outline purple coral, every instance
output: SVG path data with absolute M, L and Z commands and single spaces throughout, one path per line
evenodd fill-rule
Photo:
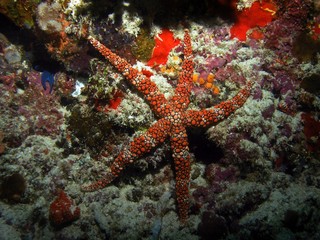
M 234 182 L 237 180 L 237 176 L 239 176 L 239 171 L 236 167 L 232 166 L 232 165 L 225 168 L 220 166 L 217 164 L 212 163 L 207 166 L 205 172 L 206 177 L 208 181 L 213 188 L 215 192 L 222 192 L 225 187 L 227 182 Z
M 296 36 L 300 33 L 305 30 L 307 24 L 307 20 L 311 9 L 312 3 L 311 1 L 299 0 L 292 1 L 286 0 L 287 1 L 280 0 L 276 1 L 278 6 L 283 6 L 279 10 L 277 19 L 270 23 L 266 28 L 266 35 L 265 33 L 266 41 L 266 46 L 273 49 L 280 55 L 288 53 L 292 50 L 292 38 Z

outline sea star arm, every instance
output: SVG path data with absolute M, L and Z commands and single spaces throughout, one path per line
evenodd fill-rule
M 232 98 L 215 106 L 212 108 L 200 110 L 190 110 L 186 111 L 186 126 L 191 127 L 206 127 L 217 123 L 223 120 L 238 109 L 244 104 L 251 93 L 251 89 L 253 84 L 252 82 L 248 82 L 246 86 L 242 89 Z
M 184 126 L 178 125 L 174 125 L 171 130 L 170 137 L 171 148 L 173 152 L 172 156 L 173 156 L 175 168 L 176 188 L 176 197 L 178 205 L 179 211 L 179 217 L 181 222 L 185 222 L 188 218 L 189 202 L 189 191 L 190 173 L 191 169 L 190 164 L 190 157 L 186 130 Z
M 182 72 L 181 70 L 179 75 L 178 82 L 178 83 L 176 87 L 174 96 L 171 100 L 170 103 L 181 111 L 181 110 L 185 110 L 188 106 L 190 101 L 189 99 L 191 90 L 192 77 L 193 73 L 193 63 L 192 54 L 191 39 L 189 33 L 189 32 L 186 28 L 184 38 L 184 58 L 182 66 Z M 180 103 L 181 104 L 176 104 L 176 103 Z
M 149 103 L 151 108 L 152 108 L 153 112 L 160 116 L 163 116 L 164 106 L 167 101 L 164 96 L 159 90 L 155 83 L 151 81 L 148 77 L 143 74 L 136 69 L 124 59 L 114 53 L 95 38 L 89 35 L 88 39 L 93 46 L 127 79 L 138 91 L 142 93 L 144 97 Z
M 156 146 L 164 141 L 168 135 L 169 130 L 170 126 L 170 122 L 164 118 L 159 120 L 155 123 L 143 134 L 137 137 L 130 143 L 129 147 L 123 150 L 118 156 L 115 160 L 110 167 L 110 170 L 105 177 L 99 180 L 88 185 L 82 186 L 82 191 L 95 191 L 103 188 L 115 179 L 120 173 L 127 165 L 132 163 L 139 158 L 145 154 L 149 152 Z

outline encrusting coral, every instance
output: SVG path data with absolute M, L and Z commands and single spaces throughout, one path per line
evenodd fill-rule
M 170 99 L 166 99 L 164 95 L 159 90 L 156 84 L 148 77 L 131 66 L 126 60 L 121 58 L 90 35 L 88 39 L 91 43 L 118 71 L 122 73 L 125 77 L 144 97 L 159 120 L 155 123 L 143 134 L 133 139 L 129 146 L 122 151 L 111 165 L 110 170 L 106 177 L 88 185 L 82 186 L 82 191 L 94 191 L 103 188 L 117 177 L 124 168 L 127 165 L 138 159 L 166 140 L 169 136 L 175 165 L 176 177 L 176 192 L 179 211 L 179 216 L 182 224 L 188 219 L 189 201 L 190 163 L 190 156 L 186 128 L 189 127 L 205 127 L 216 124 L 226 118 L 237 109 L 241 107 L 249 96 L 253 83 L 249 81 L 245 87 L 234 97 L 211 108 L 199 110 L 189 110 L 190 96 L 193 76 L 193 61 L 190 35 L 188 30 L 185 30 L 184 41 L 184 59 L 182 67 L 174 94 Z

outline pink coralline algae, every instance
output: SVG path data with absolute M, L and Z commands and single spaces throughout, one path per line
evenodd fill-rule
M 307 22 L 308 16 L 310 12 L 312 1 L 298 0 L 293 1 L 289 0 L 277 0 L 276 3 L 282 6 L 277 14 L 277 18 L 273 21 L 266 27 L 266 31 L 265 36 L 266 46 L 274 50 L 281 56 L 286 53 L 290 52 L 292 49 L 292 38 L 296 37 L 300 33 L 307 27 Z
M 223 68 L 217 70 L 215 74 L 215 78 L 219 81 L 224 81 L 228 79 L 230 79 L 232 82 L 242 84 L 246 82 L 246 81 L 245 77 L 241 74 L 238 73 L 240 72 L 235 71 L 234 67 L 228 65 Z
M 231 166 L 227 167 L 229 168 L 224 168 L 220 166 L 217 164 L 212 163 L 207 166 L 205 171 L 206 177 L 208 180 L 210 184 L 217 182 L 224 181 L 234 182 L 239 174 L 238 172 L 239 172 L 235 167 Z
M 20 115 L 24 116 L 27 122 L 30 127 L 30 131 L 34 132 L 36 134 L 54 136 L 60 133 L 59 127 L 63 122 L 63 115 L 59 108 L 59 97 L 55 93 L 50 94 L 50 89 L 44 90 L 42 87 L 40 74 L 36 72 L 30 72 L 27 78 L 29 85 L 23 94 L 19 98 L 20 105 L 18 111 Z

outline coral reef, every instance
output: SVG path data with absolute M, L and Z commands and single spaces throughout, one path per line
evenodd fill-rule
M 56 33 L 62 31 L 63 27 L 62 23 L 58 20 L 60 20 L 60 14 L 61 6 L 59 3 L 55 2 L 49 5 L 48 3 L 44 2 L 43 2 L 38 5 L 37 10 L 38 15 L 37 17 L 38 25 L 40 29 L 50 34 L 52 33 Z
M 74 106 L 70 111 L 70 115 L 67 120 L 68 122 L 68 130 L 72 134 L 70 137 L 71 144 L 68 148 L 70 152 L 75 152 L 82 151 L 83 146 L 89 146 L 92 153 L 96 154 L 100 152 L 103 147 L 100 142 L 105 142 L 107 138 L 109 138 L 112 134 L 111 125 L 110 123 L 104 114 L 95 112 L 90 108 L 86 106 Z
M 77 27 L 74 26 L 72 20 L 70 16 L 70 9 L 64 7 L 63 3 L 59 1 L 52 1 L 51 4 L 48 0 L 48 2 L 43 2 L 38 5 L 36 18 L 37 20 L 37 24 L 40 30 L 36 32 L 40 39 L 43 39 L 48 52 L 52 55 L 51 56 L 64 64 L 65 68 L 80 72 L 85 68 L 87 68 L 88 62 L 89 61 L 86 55 L 82 48 L 79 44 L 79 40 L 76 34 L 85 34 L 85 29 L 82 25 Z M 73 35 L 68 33 L 72 32 Z
M 320 123 L 319 72 L 320 6 L 317 0 L 221 0 L 217 1 L 197 0 L 178 1 L 160 0 L 95 1 L 89 0 L 23 0 L 11 1 L 5 0 L 0 3 L 0 224 L 1 238 L 14 239 L 247 239 L 319 239 L 320 179 Z M 191 79 L 189 108 L 193 111 L 202 111 L 232 98 L 248 79 L 256 85 L 242 108 L 219 124 L 208 128 L 188 128 L 187 133 L 189 146 L 190 172 L 188 221 L 182 226 L 178 220 L 178 207 L 175 186 L 176 171 L 170 151 L 170 143 L 165 141 L 152 151 L 128 166 L 120 177 L 101 190 L 83 194 L 80 186 L 101 177 L 108 177 L 108 168 L 131 140 L 146 132 L 158 117 L 135 88 L 114 68 L 107 64 L 87 40 L 90 33 L 153 82 L 166 99 L 174 98 L 183 62 L 187 59 L 183 53 L 183 31 L 189 28 L 194 66 L 194 74 Z M 155 46 L 161 49 L 160 61 L 151 54 Z M 50 78 L 43 78 L 42 72 L 50 73 Z M 56 205 L 59 199 L 64 202 L 61 206 Z M 53 83 L 51 92 L 48 80 Z
M 0 12 L 9 18 L 17 25 L 21 27 L 30 28 L 34 27 L 34 22 L 35 10 L 40 1 L 41 0 L 29 0 L 25 1 L 19 0 L 17 1 L 5 0 L 0 2 Z
M 211 108 L 199 110 L 190 110 L 189 108 L 193 69 L 193 60 L 191 42 L 189 30 L 184 29 L 184 47 L 183 51 L 185 60 L 183 62 L 181 71 L 179 75 L 178 82 L 174 95 L 169 99 L 165 98 L 164 94 L 160 92 L 155 83 L 151 81 L 148 77 L 138 70 L 132 67 L 126 60 L 121 58 L 97 40 L 91 36 L 87 37 L 90 42 L 117 70 L 123 74 L 127 81 L 131 83 L 144 97 L 149 104 L 153 113 L 160 118 L 143 134 L 133 139 L 127 148 L 121 151 L 111 166 L 107 176 L 89 185 L 81 187 L 85 191 L 95 191 L 105 187 L 116 178 L 127 165 L 140 158 L 158 145 L 162 143 L 169 137 L 171 144 L 172 156 L 174 160 L 176 173 L 176 192 L 179 211 L 180 222 L 185 223 L 188 217 L 189 199 L 190 158 L 186 128 L 189 127 L 205 127 L 214 125 L 228 117 L 243 105 L 249 96 L 253 85 L 251 81 L 232 98 L 218 104 Z
M 153 38 L 150 38 L 150 33 L 146 30 L 142 29 L 141 31 L 135 40 L 135 44 L 133 47 L 132 52 L 135 57 L 139 60 L 145 62 L 149 60 L 151 58 L 152 54 L 155 44 L 155 42 Z

